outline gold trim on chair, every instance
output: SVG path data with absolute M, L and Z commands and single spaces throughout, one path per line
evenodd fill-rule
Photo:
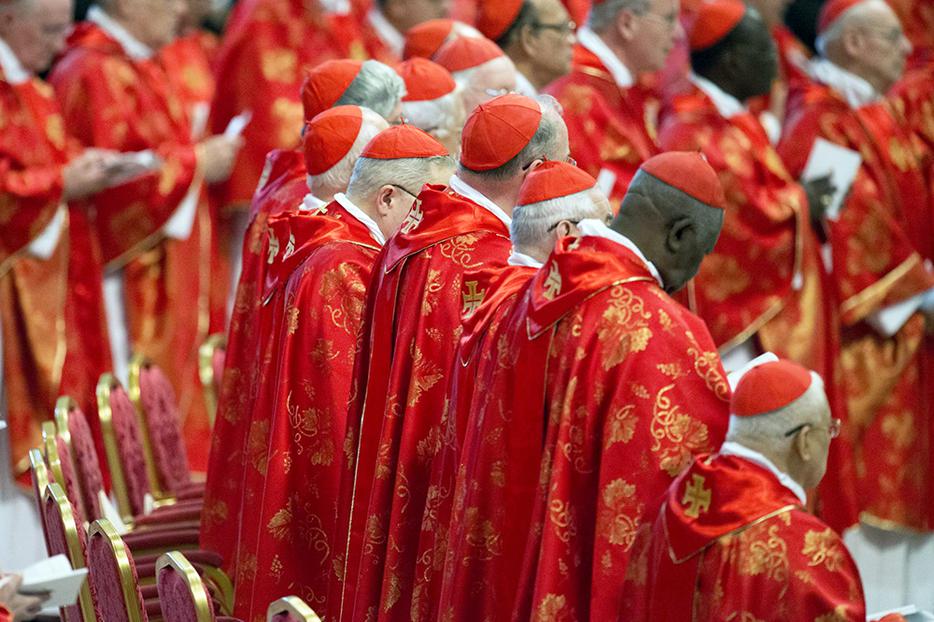
M 148 421 L 142 401 L 141 392 L 141 374 L 144 369 L 148 369 L 152 364 L 150 360 L 144 356 L 137 354 L 132 358 L 129 369 L 128 385 L 127 389 L 129 397 L 135 409 L 141 437 L 147 474 L 150 486 L 151 493 L 157 501 L 165 498 L 169 495 L 163 490 L 156 465 Z
M 72 506 L 66 495 L 62 486 L 56 483 L 52 483 L 47 486 L 44 498 L 47 502 L 50 497 L 56 505 L 64 528 L 68 553 L 68 557 L 73 569 L 86 568 L 86 561 L 82 548 Z M 79 593 L 79 604 L 84 622 L 93 622 L 96 618 L 88 581 L 85 580 Z
M 111 484 L 121 517 L 128 525 L 132 523 L 134 516 L 131 508 L 125 474 L 113 426 L 113 418 L 110 400 L 112 390 L 121 386 L 119 382 L 110 372 L 101 375 L 96 387 L 96 395 L 100 425 L 108 466 L 111 476 Z
M 44 492 L 50 483 L 47 466 L 41 452 L 37 447 L 29 450 L 28 454 L 31 476 L 35 482 L 35 501 L 40 512 L 40 516 L 44 516 L 43 500 L 44 496 Z M 44 528 L 44 519 L 42 522 Z
M 267 613 L 267 622 L 272 622 L 275 616 L 283 614 L 289 614 L 304 622 L 321 622 L 319 617 L 301 598 L 294 596 L 287 596 L 271 603 L 268 608 Z
M 162 569 L 169 567 L 179 573 L 185 583 L 194 602 L 197 622 L 213 622 L 211 607 L 205 587 L 197 571 L 180 551 L 171 551 L 160 556 L 156 565 L 156 578 L 157 586 Z
M 228 576 L 222 569 L 211 566 L 204 566 L 201 570 L 203 578 L 209 582 L 214 588 L 212 591 L 218 600 L 223 614 L 229 616 L 233 615 L 234 593 L 233 584 Z
M 210 422 L 212 428 L 215 420 L 219 398 L 217 388 L 217 381 L 215 377 L 213 361 L 217 349 L 226 349 L 226 336 L 222 333 L 216 333 L 209 336 L 201 345 L 198 352 L 199 377 L 201 382 Z
M 42 424 L 41 431 L 43 442 L 43 453 L 48 470 L 51 474 L 54 481 L 63 487 L 65 486 L 65 480 L 61 460 L 55 440 L 56 438 L 56 427 L 53 422 L 47 421 Z
M 90 524 L 88 538 L 88 548 L 90 548 L 92 539 L 96 536 L 104 537 L 110 547 L 117 565 L 126 612 L 130 622 L 143 622 L 144 614 L 141 610 L 137 594 L 137 585 L 134 579 L 128 551 L 125 544 L 110 522 L 105 519 L 99 519 Z

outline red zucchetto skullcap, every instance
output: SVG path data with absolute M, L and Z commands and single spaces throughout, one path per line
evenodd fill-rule
M 363 62 L 349 59 L 326 61 L 309 72 L 302 86 L 301 95 L 305 118 L 307 122 L 334 105 L 341 97 L 360 72 Z
M 425 158 L 450 155 L 448 150 L 440 143 L 428 134 L 412 125 L 402 124 L 384 130 L 375 136 L 366 146 L 361 154 L 361 157 L 384 160 L 410 158 Z
M 476 67 L 496 58 L 505 56 L 503 52 L 495 43 L 485 38 L 458 37 L 442 46 L 435 56 L 433 60 L 453 74 L 462 71 Z
M 721 183 L 716 173 L 701 153 L 693 152 L 671 151 L 654 156 L 641 165 L 640 170 L 654 177 L 664 183 L 711 207 L 724 209 L 725 199 Z
M 525 0 L 479 0 L 477 8 L 476 27 L 486 37 L 494 41 L 500 38 L 517 19 Z
M 350 150 L 357 138 L 363 123 L 363 110 L 358 106 L 345 105 L 330 109 L 317 115 L 306 125 L 303 140 L 303 146 L 307 173 L 311 175 L 320 175 L 336 165 Z
M 529 173 L 523 182 L 518 196 L 517 205 L 522 206 L 563 197 L 589 190 L 596 185 L 596 180 L 586 172 L 574 165 L 566 162 L 556 161 L 546 161 Z
M 407 92 L 402 101 L 406 102 L 434 100 L 449 94 L 455 90 L 456 83 L 448 70 L 427 59 L 417 57 L 403 62 L 396 67 L 396 71 L 404 80 Z
M 865 0 L 827 0 L 821 8 L 818 19 L 817 30 L 818 34 L 822 34 L 839 18 L 847 11 Z
M 463 166 L 472 171 L 484 171 L 496 169 L 505 164 L 522 151 L 536 133 L 542 118 L 541 106 L 533 99 L 518 94 L 508 94 L 496 97 L 476 107 L 466 122 L 462 136 L 460 161 Z
M 745 14 L 746 6 L 742 0 L 708 0 L 701 3 L 691 24 L 688 34 L 689 43 L 691 51 L 697 51 L 709 48 L 721 41 L 737 26 Z
M 812 384 L 812 376 L 809 370 L 788 360 L 779 360 L 754 367 L 741 377 L 732 397 L 731 404 L 731 413 L 740 417 L 759 415 L 777 410 L 790 404 L 802 396 Z
M 426 21 L 410 28 L 405 35 L 405 44 L 403 52 L 403 59 L 409 59 L 417 57 L 426 58 L 431 58 L 447 40 L 454 28 L 454 19 L 439 18 Z

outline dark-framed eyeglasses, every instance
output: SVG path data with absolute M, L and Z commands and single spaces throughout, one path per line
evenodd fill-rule
M 810 423 L 805 423 L 797 426 L 788 431 L 783 436 L 787 438 L 796 434 L 806 427 L 809 427 L 814 430 L 826 430 L 830 438 L 833 439 L 839 437 L 842 427 L 842 421 L 838 418 L 833 418 L 826 428 L 816 426 Z
M 539 156 L 532 159 L 529 163 L 522 167 L 522 171 L 526 171 L 537 161 L 546 162 L 550 160 L 545 156 Z M 565 162 L 570 164 L 573 166 L 577 166 L 577 161 L 572 156 L 568 155 L 564 160 Z
M 559 35 L 564 36 L 570 35 L 576 31 L 577 27 L 576 23 L 572 21 L 555 24 L 536 22 L 531 23 L 530 25 L 533 30 L 552 30 L 558 33 Z
M 566 222 L 575 226 L 579 224 L 580 220 L 574 220 L 562 219 L 550 226 L 547 230 L 549 232 L 554 231 L 561 223 Z
M 412 192 L 401 186 L 394 184 L 390 184 L 391 186 L 400 190 L 401 190 L 407 194 L 408 194 L 414 198 L 417 198 L 418 196 L 417 194 Z

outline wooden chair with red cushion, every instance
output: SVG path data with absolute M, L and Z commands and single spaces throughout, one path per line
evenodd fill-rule
M 267 622 L 322 622 L 316 614 L 303 600 L 295 596 L 287 596 L 271 603 L 267 611 Z
M 87 557 L 91 590 L 100 619 L 109 622 L 148 622 L 146 607 L 141 591 L 133 557 L 111 523 L 105 519 L 99 519 L 90 524 L 88 536 Z
M 220 393 L 226 354 L 226 338 L 224 334 L 218 333 L 209 336 L 199 348 L 199 375 L 211 424 L 213 425 L 216 415 L 218 400 Z
M 77 523 L 82 526 L 87 520 L 87 514 L 84 509 L 80 485 L 69 448 L 58 436 L 55 424 L 51 422 L 44 422 L 41 427 L 43 442 L 43 455 L 50 477 L 50 481 L 58 483 L 64 490 L 73 507 L 72 509 Z
M 50 482 L 47 466 L 39 448 L 32 448 L 28 453 L 34 498 L 40 519 L 47 550 L 49 545 L 47 534 L 48 530 L 45 523 L 45 510 L 44 493 Z
M 77 569 L 85 567 L 85 546 L 84 529 L 76 521 L 71 503 L 60 485 L 52 482 L 45 489 L 42 514 L 43 524 L 46 530 L 47 549 L 50 556 L 62 554 L 68 558 L 73 568 Z M 78 604 L 60 609 L 63 622 L 94 622 L 97 618 L 91 592 L 86 581 L 80 592 Z

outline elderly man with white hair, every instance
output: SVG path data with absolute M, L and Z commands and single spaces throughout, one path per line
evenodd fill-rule
M 461 88 L 465 111 L 469 115 L 478 105 L 496 97 L 515 91 L 517 83 L 517 74 L 514 64 L 496 44 L 484 37 L 459 37 L 447 43 L 439 49 L 433 60 L 449 71 L 457 83 Z
M 934 507 L 928 475 L 934 467 L 934 453 L 928 432 L 934 411 L 927 387 L 931 386 L 934 314 L 934 236 L 931 188 L 924 161 L 928 156 L 894 115 L 885 95 L 902 73 L 910 47 L 895 13 L 883 0 L 829 0 L 822 8 L 818 25 L 820 55 L 810 63 L 811 84 L 793 85 L 788 98 L 788 113 L 779 151 L 793 177 L 800 177 L 817 137 L 862 155 L 858 172 L 838 211 L 824 218 L 841 319 L 840 362 L 845 373 L 856 493 L 860 523 L 849 541 L 866 580 L 869 609 L 881 609 L 911 602 L 927 608 L 934 607 Z
M 718 453 L 698 456 L 670 487 L 654 525 L 639 538 L 628 572 L 627 598 L 632 599 L 629 619 L 641 622 L 711 622 L 734 619 L 777 620 L 862 622 L 867 618 L 859 573 L 840 536 L 806 509 L 806 490 L 814 488 L 825 474 L 830 443 L 840 433 L 840 421 L 832 418 L 820 376 L 792 362 L 770 355 L 740 377 L 731 400 L 731 415 L 726 439 Z
M 427 132 L 448 148 L 450 153 L 456 156 L 459 150 L 462 130 L 466 115 L 459 87 L 449 72 L 438 64 L 423 58 L 416 57 L 406 61 L 397 66 L 396 70 L 406 83 L 406 94 L 402 101 L 402 112 L 406 121 Z
M 401 101 L 405 93 L 405 84 L 401 77 L 389 66 L 375 60 L 361 61 L 346 59 L 325 62 L 311 70 L 302 85 L 301 96 L 306 121 L 333 106 L 346 105 L 360 105 L 365 106 L 378 113 L 392 123 L 398 121 L 401 111 Z

